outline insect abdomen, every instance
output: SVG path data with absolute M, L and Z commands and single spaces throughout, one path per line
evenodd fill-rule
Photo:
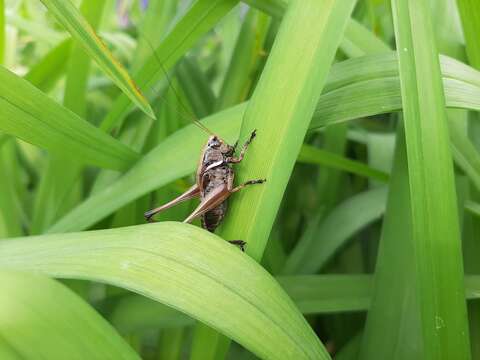
M 219 225 L 223 219 L 225 215 L 227 208 L 227 202 L 225 201 L 219 205 L 215 208 L 205 213 L 202 217 L 202 227 L 206 229 L 211 232 L 214 232 L 215 230 Z

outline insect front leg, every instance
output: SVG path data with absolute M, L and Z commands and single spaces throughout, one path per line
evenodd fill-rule
M 224 161 L 227 163 L 238 163 L 242 161 L 244 157 L 246 151 L 248 147 L 252 141 L 256 136 L 256 130 L 253 130 L 251 134 L 249 139 L 245 142 L 243 146 L 239 156 L 237 157 L 229 157 Z

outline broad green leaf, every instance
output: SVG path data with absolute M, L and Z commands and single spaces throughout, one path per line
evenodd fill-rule
M 89 55 L 122 91 L 131 100 L 148 115 L 155 119 L 155 116 L 148 102 L 122 65 L 115 59 L 109 50 L 95 32 L 88 22 L 69 0 L 41 0 L 48 9 L 56 18 L 84 48 Z
M 192 124 L 172 135 L 145 156 L 123 176 L 103 191 L 93 195 L 54 225 L 49 231 L 54 232 L 76 231 L 87 228 L 127 203 L 174 180 L 194 172 L 200 152 L 208 137 Z M 364 116 L 379 114 L 389 111 L 398 111 L 402 109 L 399 82 L 395 75 L 398 71 L 395 57 L 390 54 L 385 54 L 353 59 L 333 65 L 325 88 L 327 92 L 320 97 L 315 115 L 309 125 L 312 130 L 328 124 L 351 120 Z M 462 105 L 468 108 L 480 110 L 480 76 L 478 72 L 451 59 L 442 57 L 444 80 L 447 84 L 455 81 L 456 86 L 446 88 L 447 99 L 471 99 Z M 244 104 L 213 114 L 204 121 L 206 126 L 230 143 L 234 143 L 237 138 L 243 114 L 248 103 Z M 349 109 L 344 112 L 339 104 L 343 104 Z M 183 144 L 181 148 L 175 147 L 179 143 Z M 476 167 L 468 166 L 464 171 Z M 465 137 L 461 142 L 469 142 Z M 476 168 L 476 172 L 480 174 L 480 169 Z M 470 155 L 462 158 L 470 159 Z M 466 83 L 467 78 L 472 83 Z
M 226 238 L 233 236 L 240 237 L 250 243 L 247 252 L 258 261 L 261 257 L 272 225 L 286 185 L 298 154 L 317 100 L 326 81 L 329 69 L 355 1 L 334 2 L 292 1 L 283 20 L 267 63 L 247 109 L 240 133 L 240 139 L 246 139 L 253 129 L 257 129 L 257 137 L 252 144 L 246 161 L 239 164 L 238 171 L 239 182 L 257 178 L 267 178 L 266 184 L 240 192 L 232 202 L 231 213 L 236 215 L 227 218 L 222 233 Z M 253 220 L 258 216 L 263 217 L 261 222 Z
M 238 0 L 197 0 L 161 43 L 155 50 L 155 54 L 152 54 L 142 65 L 138 65 L 139 70 L 134 77 L 138 85 L 145 89 L 151 89 L 157 81 L 165 77 L 165 71 L 169 71 L 182 56 L 195 44 L 198 39 L 206 33 L 224 16 L 238 3 Z M 102 121 L 100 128 L 107 132 L 113 128 L 117 123 L 124 119 L 131 109 L 129 100 L 123 93 L 115 101 L 110 111 Z
M 352 160 L 347 158 L 325 150 L 316 148 L 312 146 L 304 144 L 297 159 L 298 162 L 322 165 L 328 167 L 349 172 L 356 175 L 368 177 L 383 182 L 388 182 L 389 176 L 388 174 L 380 170 L 374 169 L 358 161 Z
M 457 358 L 468 359 L 470 355 L 466 307 L 463 295 L 463 269 L 459 227 L 450 147 L 444 97 L 438 55 L 433 38 L 433 31 L 427 1 L 423 0 L 405 1 L 392 0 L 393 15 L 398 55 L 404 118 L 410 190 L 414 264 L 417 282 L 414 288 L 418 295 L 420 314 L 420 326 L 425 359 L 448 359 Z
M 43 276 L 11 271 L 0 271 L 0 357 L 5 360 L 10 359 L 59 359 L 141 359 L 103 318 L 78 296 L 56 281 L 47 278 Z
M 250 257 L 213 234 L 194 226 L 171 222 L 165 222 L 108 230 L 38 236 L 2 242 L 0 246 L 0 269 L 35 271 L 57 277 L 95 280 L 125 288 L 154 299 L 179 310 L 213 327 L 238 342 L 261 358 L 268 359 L 277 359 L 279 354 L 292 359 L 328 359 L 328 355 L 315 334 L 293 303 L 274 279 Z M 252 329 L 268 329 L 268 331 L 252 331 Z
M 61 106 L 37 89 L 27 81 L 20 78 L 4 68 L 0 66 L 0 130 L 33 144 L 53 152 L 67 154 L 81 162 L 111 169 L 124 169 L 131 165 L 139 156 L 121 143 L 83 120 L 72 112 Z

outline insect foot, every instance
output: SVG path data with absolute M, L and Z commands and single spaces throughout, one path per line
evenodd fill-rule
M 243 253 L 245 250 L 245 248 L 246 242 L 241 240 L 233 240 L 228 242 L 239 247 Z

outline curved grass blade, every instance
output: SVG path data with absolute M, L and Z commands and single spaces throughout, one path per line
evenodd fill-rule
M 124 228 L 76 233 L 37 236 L 2 242 L 0 246 L 0 269 L 35 271 L 58 277 L 87 279 L 108 283 L 134 291 L 182 311 L 221 331 L 260 357 L 266 359 L 277 359 L 279 353 L 290 359 L 329 359 L 328 355 L 315 334 L 293 303 L 274 279 L 254 260 L 213 234 L 194 226 L 171 222 L 164 222 Z M 252 329 L 268 329 L 268 331 L 252 331 Z
M 71 359 L 134 359 L 139 360 L 140 358 L 103 318 L 78 296 L 59 283 L 43 276 L 11 271 L 0 271 L 0 358 L 5 359 Z
M 392 8 L 398 55 L 405 129 L 410 191 L 413 241 L 413 262 L 416 272 L 415 277 L 418 282 L 414 288 L 419 300 L 420 320 L 424 358 L 446 359 L 459 358 L 466 359 L 470 358 L 466 305 L 463 295 L 463 267 L 461 253 L 461 246 L 452 163 L 445 109 L 445 100 L 437 51 L 435 45 L 428 4 L 426 0 L 392 0 Z
M 56 18 L 84 48 L 87 53 L 122 91 L 131 100 L 143 111 L 150 117 L 156 118 L 147 100 L 133 81 L 124 67 L 115 59 L 110 51 L 98 36 L 90 25 L 75 6 L 68 0 L 41 0 L 48 9 Z
M 27 81 L 17 76 L 4 68 L 0 66 L 0 130 L 33 144 L 53 152 L 63 154 L 67 153 L 81 162 L 107 168 L 120 170 L 128 168 L 138 158 L 137 154 L 121 143 L 90 124 L 86 122 L 72 112 L 61 106 L 37 89 Z

